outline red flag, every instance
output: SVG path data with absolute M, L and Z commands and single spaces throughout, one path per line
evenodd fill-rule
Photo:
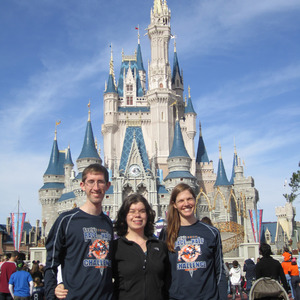
M 140 28 L 136 27 L 134 28 L 137 30 Z

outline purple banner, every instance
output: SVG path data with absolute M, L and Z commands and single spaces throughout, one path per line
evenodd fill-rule
M 11 213 L 12 227 L 13 234 L 14 248 L 15 250 L 20 251 L 20 248 L 22 235 L 24 223 L 25 221 L 26 213 L 18 213 L 20 214 L 15 213 Z M 19 220 L 18 218 L 19 215 Z

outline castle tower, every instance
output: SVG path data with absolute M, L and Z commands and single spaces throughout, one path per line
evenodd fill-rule
M 192 159 L 191 168 L 191 172 L 194 176 L 196 174 L 195 165 L 195 155 L 194 140 L 196 133 L 196 121 L 197 115 L 194 109 L 192 102 L 190 91 L 190 87 L 188 87 L 188 100 L 184 110 L 184 118 L 181 122 L 181 128 L 183 129 L 184 135 L 184 139 L 185 145 L 191 159 Z
M 88 166 L 93 163 L 97 163 L 102 164 L 102 161 L 97 151 L 95 143 L 94 138 L 91 122 L 90 113 L 90 104 L 88 105 L 89 109 L 88 118 L 85 135 L 82 149 L 80 154 L 76 162 L 79 173 L 82 173 L 84 169 Z
M 104 94 L 104 122 L 102 126 L 102 132 L 104 140 L 104 151 L 106 155 L 105 164 L 109 169 L 113 169 L 113 154 L 117 151 L 115 148 L 117 144 L 116 143 L 115 135 L 118 129 L 118 96 L 115 81 L 113 62 L 113 53 L 111 48 L 110 70 L 109 73 L 108 82 L 105 89 Z
M 42 205 L 42 220 L 47 220 L 47 227 L 46 231 L 47 233 L 50 229 L 57 216 L 57 212 L 55 208 L 55 205 L 59 199 L 62 194 L 63 190 L 65 186 L 64 184 L 65 178 L 64 174 L 65 152 L 63 151 L 59 151 L 57 140 L 57 130 L 55 127 L 55 135 L 49 162 L 47 169 L 43 176 L 44 185 L 40 188 L 39 193 L 39 198 Z M 56 126 L 61 123 L 60 122 L 56 122 Z
M 214 184 L 216 180 L 216 174 L 214 173 L 213 162 L 209 160 L 204 142 L 203 138 L 202 133 L 201 123 L 199 123 L 199 131 L 200 131 L 197 151 L 196 162 L 196 171 L 197 183 L 199 186 L 204 192 L 205 193 L 209 193 L 213 192 L 214 188 Z
M 66 150 L 66 155 L 64 165 L 65 183 L 65 187 L 64 192 L 70 192 L 72 189 L 72 179 L 74 179 L 74 177 L 73 166 L 74 166 L 71 155 L 70 146 L 68 146 L 68 148 Z
M 191 159 L 185 147 L 180 126 L 178 119 L 175 124 L 175 128 L 173 144 L 172 149 L 168 158 L 168 163 L 169 173 L 164 179 L 166 190 L 170 191 L 178 184 L 181 182 L 185 182 L 195 189 L 196 187 L 196 179 L 190 172 L 191 163 Z

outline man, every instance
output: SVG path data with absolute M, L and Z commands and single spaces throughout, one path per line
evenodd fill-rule
M 55 294 L 55 289 L 57 285 L 57 267 L 61 265 L 62 272 L 63 288 L 59 290 L 58 299 L 99 299 L 108 300 L 112 299 L 112 280 L 111 253 L 110 249 L 113 236 L 112 221 L 102 211 L 102 203 L 105 193 L 110 187 L 109 177 L 106 168 L 98 164 L 92 164 L 85 169 L 82 174 L 81 188 L 86 194 L 86 201 L 80 208 L 76 208 L 68 212 L 62 213 L 55 222 L 51 229 L 46 243 L 47 255 L 47 261 L 45 271 L 45 284 L 46 300 L 56 299 Z
M 9 289 L 9 280 L 11 276 L 16 270 L 16 261 L 18 260 L 19 252 L 17 251 L 13 251 L 9 260 L 5 262 L 1 265 L 0 272 L 0 300 L 9 300 L 13 299 L 11 296 Z

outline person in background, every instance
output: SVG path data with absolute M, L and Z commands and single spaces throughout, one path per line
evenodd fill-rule
M 240 295 L 241 299 L 243 299 L 242 293 L 241 282 L 241 270 L 239 266 L 238 261 L 234 260 L 232 263 L 233 267 L 230 269 L 229 274 L 231 283 L 232 297 L 233 300 L 236 298 L 236 289 Z
M 112 278 L 111 248 L 113 236 L 113 230 L 112 223 L 109 217 L 104 214 L 102 210 L 102 202 L 106 192 L 110 186 L 108 170 L 103 166 L 99 164 L 93 164 L 84 169 L 80 186 L 82 190 L 86 195 L 86 202 L 79 208 L 74 208 L 73 210 L 60 214 L 49 233 L 46 244 L 47 254 L 47 261 L 45 271 L 45 292 L 47 300 L 58 299 L 79 299 L 90 300 L 95 299 L 108 300 L 112 299 L 113 291 Z M 62 267 L 62 276 L 63 284 L 57 285 L 57 269 L 60 264 Z
M 32 277 L 32 279 L 37 278 L 35 277 L 39 277 L 42 282 L 43 278 L 43 274 L 40 272 L 38 263 L 34 261 L 32 265 L 32 267 L 30 271 L 30 273 Z
M 255 279 L 255 268 L 254 257 L 253 259 L 249 259 L 245 260 L 243 268 L 243 272 L 245 272 L 246 284 L 246 288 L 245 290 L 248 298 L 248 295 L 252 286 L 252 283 Z
M 196 197 L 192 188 L 188 185 L 184 183 L 179 183 L 172 191 L 168 209 L 166 230 L 161 231 L 160 238 L 166 241 L 169 252 L 169 257 L 171 268 L 171 284 L 169 290 L 169 299 L 175 300 L 186 299 L 192 300 L 201 299 L 208 299 L 212 300 L 227 299 L 227 283 L 224 268 L 221 239 L 218 229 L 205 223 L 199 221 L 194 214 L 196 203 Z
M 3 263 L 0 268 L 0 300 L 11 300 L 12 298 L 8 287 L 9 285 L 9 280 L 11 276 L 16 270 L 16 260 L 17 262 L 19 256 L 19 252 L 17 251 L 13 251 L 9 260 Z
M 7 255 L 3 255 L 5 256 L 1 257 L 0 268 L 2 264 L 8 260 L 8 259 Z
M 228 288 L 227 291 L 228 296 L 231 292 L 230 276 L 229 275 L 230 267 L 228 262 L 227 261 L 224 265 L 225 272 L 227 281 Z
M 272 254 L 270 245 L 266 243 L 262 243 L 260 246 L 259 251 L 262 256 L 260 260 L 256 265 L 255 271 L 256 275 L 256 279 L 258 279 L 262 277 L 269 277 L 281 282 L 286 291 L 288 292 L 288 286 L 285 275 L 283 271 L 283 269 L 279 261 L 272 258 L 271 255 Z
M 169 266 L 168 259 L 168 250 L 166 244 L 153 236 L 155 213 L 145 198 L 139 194 L 132 194 L 126 197 L 119 210 L 115 221 L 114 228 L 119 238 L 113 241 L 113 276 L 115 280 L 114 285 L 114 294 L 116 299 L 123 300 L 127 299 L 152 300 L 152 299 L 159 300 L 168 299 L 167 284 Z
M 300 285 L 299 272 L 296 258 L 292 258 L 290 267 L 288 271 L 289 274 L 291 278 L 292 289 L 293 289 L 294 300 L 300 300 L 300 288 L 299 283 Z
M 34 284 L 33 291 L 31 299 L 34 300 L 45 300 L 44 289 L 43 285 L 39 277 L 35 277 L 37 278 L 34 278 Z
M 32 296 L 33 285 L 33 281 L 31 276 L 28 271 L 23 270 L 27 267 L 26 266 L 22 260 L 18 260 L 17 263 L 17 271 L 11 275 L 10 279 L 9 280 L 9 290 L 11 295 L 13 299 L 18 300 L 30 300 L 31 294 Z
M 292 294 L 292 298 L 294 298 L 294 294 L 291 281 L 291 277 L 289 273 L 289 270 L 291 266 L 291 260 L 292 256 L 291 253 L 288 248 L 284 248 L 284 251 L 282 255 L 283 257 L 283 262 L 281 263 L 286 279 L 289 286 Z

